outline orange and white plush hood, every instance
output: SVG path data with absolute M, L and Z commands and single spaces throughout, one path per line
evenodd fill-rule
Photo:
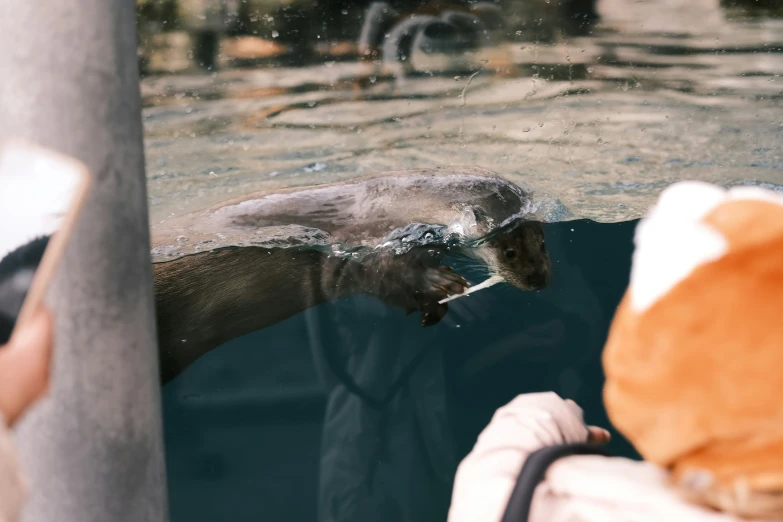
M 783 195 L 756 187 L 739 187 L 728 190 L 700 182 L 681 182 L 668 187 L 637 229 L 630 286 L 617 311 L 604 352 L 604 364 L 607 380 L 603 398 L 612 421 L 647 460 L 672 470 L 674 479 L 707 490 L 783 493 Z

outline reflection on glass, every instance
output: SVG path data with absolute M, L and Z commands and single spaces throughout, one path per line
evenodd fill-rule
M 593 424 L 603 424 L 601 352 L 609 321 L 626 285 L 635 223 L 666 185 L 683 178 L 782 190 L 780 78 L 783 29 L 775 3 L 734 0 L 560 0 L 325 2 L 139 0 L 146 10 L 140 18 L 145 133 L 162 356 L 172 510 L 174 520 L 217 520 L 230 505 L 236 520 L 445 520 L 454 468 L 496 408 L 520 392 L 552 390 L 578 401 Z M 495 276 L 507 282 L 464 296 L 464 292 Z M 633 456 L 631 448 L 614 432 L 614 451 Z M 428 176 L 442 166 L 459 180 Z

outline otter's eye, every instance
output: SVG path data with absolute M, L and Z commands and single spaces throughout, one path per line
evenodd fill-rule
M 505 252 L 505 257 L 508 259 L 512 259 L 516 258 L 517 253 L 516 252 L 514 249 L 507 249 Z

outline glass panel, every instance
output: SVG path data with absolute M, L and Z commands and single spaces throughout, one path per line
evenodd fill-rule
M 663 188 L 680 179 L 700 179 L 726 186 L 759 185 L 783 192 L 781 83 L 783 31 L 778 3 L 735 0 L 535 0 L 420 2 L 137 0 L 149 187 L 164 388 L 167 454 L 172 520 L 445 521 L 455 469 L 495 410 L 519 393 L 552 390 L 581 404 L 590 423 L 609 426 L 602 403 L 601 352 L 611 318 L 627 286 L 635 225 Z M 612 430 L 614 453 L 637 457 L 622 435 Z M 502 282 L 447 302 L 439 301 L 488 280 Z

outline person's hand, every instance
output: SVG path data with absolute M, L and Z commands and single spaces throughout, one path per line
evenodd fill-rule
M 519 395 L 509 403 L 497 410 L 490 423 L 479 436 L 476 445 L 460 464 L 455 478 L 449 522 L 496 522 L 500 521 L 524 462 L 531 453 L 544 447 L 561 444 L 582 442 L 607 443 L 610 437 L 608 430 L 584 424 L 582 409 L 573 401 L 563 399 L 553 392 Z
M 29 320 L 17 328 L 9 342 L 0 348 L 0 410 L 9 426 L 13 425 L 29 407 L 48 391 L 51 355 L 53 342 L 53 321 L 48 308 L 41 307 Z
M 606 429 L 595 426 L 586 426 L 587 430 L 588 430 L 587 441 L 594 444 L 605 444 L 609 442 L 611 438 L 610 434 Z M 568 404 L 569 408 L 581 419 L 583 418 L 583 411 L 572 399 L 566 399 L 564 402 Z

